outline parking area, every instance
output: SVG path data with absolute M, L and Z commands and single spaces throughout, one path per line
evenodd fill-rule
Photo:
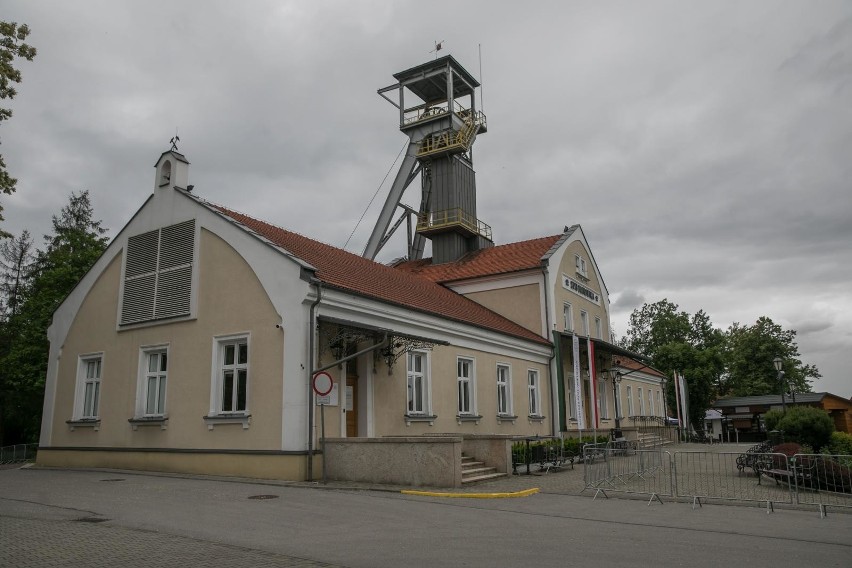
M 824 566 L 847 566 L 852 553 L 852 514 L 836 514 L 822 519 L 812 510 L 783 510 L 768 516 L 761 508 L 704 506 L 700 511 L 671 499 L 648 506 L 645 499 L 592 499 L 593 492 L 584 491 L 583 465 L 531 476 L 514 476 L 462 489 L 466 492 L 511 492 L 539 486 L 541 493 L 518 499 L 450 499 L 402 495 L 392 487 L 362 487 L 341 483 L 320 484 L 267 482 L 117 471 L 20 469 L 0 470 L 0 566 L 128 566 L 142 559 L 155 565 L 342 566 L 358 567 L 460 565 L 470 566 L 521 565 L 532 562 L 559 565 L 581 557 L 600 565 L 715 566 L 726 560 L 749 557 L 751 565 L 774 566 L 802 563 Z M 625 546 L 611 546 L 614 537 Z

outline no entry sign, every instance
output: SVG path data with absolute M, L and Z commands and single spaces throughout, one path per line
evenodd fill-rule
M 319 372 L 314 375 L 312 379 L 312 387 L 315 393 L 319 396 L 325 396 L 331 393 L 333 386 L 333 381 L 331 376 L 325 372 Z

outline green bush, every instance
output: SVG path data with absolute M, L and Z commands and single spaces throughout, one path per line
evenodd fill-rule
M 829 453 L 835 455 L 841 455 L 852 456 L 852 434 L 848 434 L 843 432 L 834 431 L 831 435 L 829 443 L 827 448 Z
M 792 441 L 812 446 L 816 452 L 828 444 L 834 431 L 834 423 L 829 414 L 818 408 L 796 406 L 788 409 L 777 424 L 776 428 L 783 431 L 785 440 Z
M 770 410 L 763 415 L 763 418 L 767 431 L 778 430 L 778 424 L 784 415 L 781 411 L 777 410 Z

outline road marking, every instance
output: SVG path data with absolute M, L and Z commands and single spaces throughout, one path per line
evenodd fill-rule
M 516 492 L 505 493 L 458 493 L 436 492 L 409 490 L 402 490 L 401 494 L 421 496 L 456 498 L 474 498 L 483 499 L 506 498 L 511 498 L 526 497 L 535 494 L 539 492 L 539 488 L 533 488 Z

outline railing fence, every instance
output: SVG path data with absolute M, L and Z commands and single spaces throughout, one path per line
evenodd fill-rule
M 23 463 L 23 462 L 34 461 L 37 453 L 38 444 L 18 444 L 0 447 L 0 464 Z
M 585 489 L 595 489 L 595 498 L 610 491 L 650 496 L 649 506 L 655 499 L 662 503 L 661 497 L 668 497 L 692 499 L 693 509 L 710 499 L 766 503 L 767 512 L 773 512 L 775 504 L 816 505 L 824 518 L 828 506 L 852 508 L 852 455 L 798 454 L 792 457 L 755 447 L 746 452 L 674 452 L 638 449 L 633 445 L 617 447 L 611 443 L 606 446 L 590 445 L 583 449 Z

